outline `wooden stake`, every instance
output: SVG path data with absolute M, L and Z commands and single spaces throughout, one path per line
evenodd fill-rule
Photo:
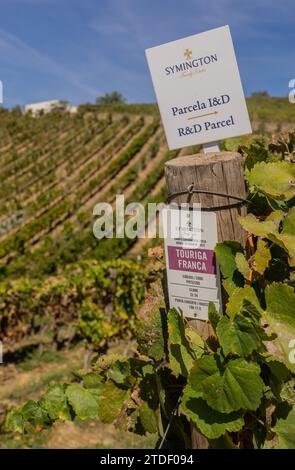
M 190 156 L 181 156 L 170 161 L 165 164 L 165 175 L 169 195 L 184 190 L 193 183 L 195 189 L 232 195 L 243 198 L 246 197 L 245 183 L 243 173 L 243 158 L 239 153 L 233 152 L 211 152 L 197 154 Z M 237 241 L 245 245 L 247 237 L 247 234 L 238 222 L 238 217 L 246 215 L 246 207 L 237 203 L 238 201 L 229 198 L 216 195 L 202 194 L 186 194 L 177 196 L 171 201 L 178 204 L 185 203 L 189 203 L 191 207 L 193 203 L 199 203 L 203 209 L 214 207 L 217 218 L 218 241 L 232 240 Z M 205 340 L 214 333 L 209 323 L 201 320 L 190 320 L 191 325 Z M 192 430 L 192 448 L 208 448 L 208 442 L 194 427 Z M 223 207 L 220 210 L 216 207 Z

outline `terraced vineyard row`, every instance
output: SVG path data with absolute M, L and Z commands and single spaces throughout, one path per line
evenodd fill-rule
M 64 185 L 64 180 L 61 175 L 67 176 L 73 172 L 73 168 L 78 169 L 90 159 L 102 148 L 109 142 L 112 137 L 114 131 L 123 126 L 123 131 L 129 119 L 124 118 L 109 126 L 104 122 L 98 127 L 101 129 L 94 133 L 91 130 L 90 133 L 93 137 L 91 141 L 85 144 L 86 139 L 89 140 L 89 132 L 85 131 L 86 137 L 83 137 L 81 144 L 81 134 L 78 139 L 71 138 L 71 143 L 63 150 L 59 148 L 57 154 L 52 159 L 48 158 L 49 161 L 48 168 L 43 171 L 41 170 L 37 177 L 34 178 L 17 191 L 21 194 L 17 201 L 19 206 L 27 208 L 28 213 L 32 213 L 36 216 L 36 212 L 44 206 L 49 199 L 54 200 L 49 191 L 53 190 L 56 192 L 58 187 Z M 2 210 L 7 210 L 7 206 L 3 205 Z M 63 189 L 58 192 L 63 195 Z M 49 185 L 45 180 L 49 179 Z M 30 198 L 29 202 L 26 198 Z M 103 127 L 106 130 L 102 131 Z
M 146 204 L 149 193 L 153 190 L 153 198 L 157 197 L 158 182 L 163 178 L 164 162 L 178 153 L 168 152 L 159 118 L 156 114 L 115 113 L 111 115 L 82 109 L 75 116 L 53 113 L 34 120 L 31 116 L 12 117 L 8 112 L 1 124 L 1 132 L 8 137 L 0 149 L 0 170 L 3 178 L 0 190 L 0 224 L 7 228 L 0 233 L 0 246 L 1 272 L 3 276 L 28 274 L 34 277 L 53 273 L 84 256 L 108 259 L 127 253 L 136 240 L 118 239 L 97 240 L 91 231 L 95 220 L 93 209 L 98 202 L 114 202 L 116 194 L 125 194 L 126 203 L 136 201 Z M 7 220 L 20 210 L 24 215 L 18 223 L 6 224 Z M 32 128 L 31 138 L 27 139 Z M 160 191 L 163 197 L 163 186 Z

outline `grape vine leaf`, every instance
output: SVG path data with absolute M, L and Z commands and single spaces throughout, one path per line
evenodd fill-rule
M 266 242 L 264 240 L 260 239 L 259 239 L 257 244 L 257 248 L 255 253 L 254 256 L 255 265 L 255 269 L 259 274 L 263 275 L 265 271 L 268 266 L 271 259 L 271 254 Z
M 102 381 L 102 377 L 96 372 L 90 372 L 84 375 L 83 376 L 83 383 L 85 388 L 90 389 L 101 389 L 103 386 Z
M 44 397 L 44 406 L 50 418 L 53 420 L 59 419 L 64 420 L 71 420 L 71 415 L 67 400 L 65 393 L 65 388 L 64 384 L 56 384 L 50 385 Z
M 295 169 L 292 163 L 285 161 L 278 161 L 276 162 L 262 162 L 258 163 L 250 170 L 246 170 L 245 176 L 249 183 L 254 186 L 267 195 L 276 199 L 287 200 L 291 199 L 294 195 L 294 188 L 291 182 L 295 179 Z
M 221 317 L 217 311 L 216 307 L 214 303 L 215 302 L 209 302 L 208 311 L 208 317 L 210 322 L 212 326 L 214 331 L 216 332 L 216 329 Z
M 131 374 L 130 363 L 128 360 L 121 360 L 121 361 L 114 362 L 116 363 L 108 370 L 107 376 L 111 379 L 116 383 L 120 385 L 124 385 L 128 386 L 131 384 L 132 380 Z
M 287 381 L 291 375 L 290 371 L 285 365 L 285 364 L 270 357 L 266 359 L 266 364 L 269 369 L 270 373 L 269 378 L 269 384 L 271 388 L 275 395 L 279 396 L 280 394 L 282 400 L 287 399 L 283 397 L 285 391 L 287 394 L 288 386 L 291 381 Z M 294 389 L 293 392 L 294 395 Z
M 295 265 L 295 239 L 294 234 L 290 234 L 282 231 L 281 233 L 274 233 L 268 234 L 268 237 L 271 241 L 279 246 L 288 254 L 290 266 L 294 267 Z
M 156 412 L 150 408 L 146 402 L 145 402 L 140 406 L 139 413 L 139 417 L 142 425 L 146 432 L 153 434 L 158 432 L 157 419 Z
M 100 396 L 98 410 L 98 415 L 102 422 L 107 423 L 111 423 L 119 416 L 120 412 L 125 400 L 129 397 L 129 391 L 118 387 L 112 382 L 110 381 L 105 383 L 105 385 Z
M 275 243 L 279 244 L 282 248 L 286 250 L 284 243 L 279 240 L 280 235 L 279 232 L 279 227 L 285 215 L 283 211 L 279 210 L 274 210 L 262 221 L 257 218 L 251 213 L 244 217 L 239 219 L 240 224 L 249 232 L 255 235 L 260 237 L 267 238 Z
M 211 408 L 222 413 L 229 413 L 243 409 L 256 410 L 260 403 L 264 389 L 264 385 L 260 375 L 260 367 L 253 362 L 247 361 L 243 359 L 236 359 L 230 360 L 225 364 L 220 364 L 220 357 L 216 355 L 214 356 L 205 356 L 197 360 L 190 373 L 188 383 L 197 395 L 196 396 L 204 399 Z
M 136 333 L 137 340 L 140 353 L 141 353 L 157 361 L 164 359 L 166 359 L 166 351 L 167 329 L 166 313 L 164 307 L 165 306 L 162 287 L 160 283 L 154 283 L 147 295 L 146 300 L 139 312 L 139 317 L 140 319 Z
M 169 348 L 169 356 L 171 368 L 174 374 L 177 376 L 180 374 L 187 377 L 189 371 L 191 368 L 195 357 L 193 351 L 185 334 L 184 322 L 182 317 L 176 309 L 170 309 L 168 313 L 168 328 L 169 342 L 168 340 Z
M 258 365 L 253 362 L 248 362 L 242 359 L 235 359 L 227 363 L 223 373 L 219 373 L 214 377 L 209 377 L 203 385 L 203 395 L 207 403 L 216 410 L 224 413 L 228 413 L 242 408 L 252 410 L 256 410 L 260 403 L 262 397 L 264 386 L 262 379 L 260 377 L 260 369 Z
M 248 279 L 250 275 L 250 268 L 245 256 L 243 253 L 238 252 L 235 257 L 235 259 L 238 271 L 242 274 L 245 279 Z
M 224 242 L 216 244 L 215 249 L 216 256 L 219 266 L 224 278 L 227 282 L 223 284 L 228 293 L 231 294 L 233 290 L 237 287 L 242 287 L 244 284 L 244 279 L 241 273 L 239 272 L 235 258 L 237 253 L 244 253 L 243 248 L 240 243 L 233 241 L 224 241 Z
M 32 424 L 35 427 L 40 428 L 45 427 L 48 423 L 49 425 L 49 420 L 47 412 L 41 404 L 41 403 L 33 400 L 29 400 L 29 401 L 25 403 L 21 409 L 21 412 L 25 420 Z
M 274 431 L 276 432 L 278 439 L 278 443 L 276 444 L 276 448 L 281 449 L 295 449 L 295 407 L 292 407 L 288 414 L 285 418 L 278 419 L 274 427 Z
M 243 412 L 232 412 L 227 414 L 218 412 L 210 407 L 202 398 L 198 397 L 193 388 L 186 386 L 181 402 L 180 409 L 184 414 L 188 416 L 202 434 L 209 439 L 216 439 L 225 434 L 226 431 L 233 432 L 239 431 L 244 426 Z
M 295 232 L 295 207 L 292 207 L 284 219 L 283 224 L 282 233 L 289 234 L 294 236 Z
M 249 302 L 256 308 L 258 312 L 262 314 L 263 311 L 260 304 L 253 287 L 247 285 L 242 288 L 236 288 L 232 293 L 227 304 L 226 308 L 226 312 L 228 316 L 232 318 L 239 313 L 243 306 L 245 299 Z
M 261 349 L 262 344 L 258 333 L 253 324 L 241 315 L 239 314 L 230 319 L 226 316 L 223 316 L 219 322 L 216 330 L 219 341 L 225 355 L 232 354 L 243 357 L 247 357 L 255 350 Z
M 240 149 L 245 156 L 246 156 L 245 161 L 245 165 L 247 169 L 251 169 L 257 163 L 261 161 L 266 161 L 269 157 L 269 153 L 268 149 L 267 149 L 264 141 L 257 141 L 253 143 L 251 143 L 248 148 L 246 145 L 240 146 Z M 235 148 L 231 150 L 236 150 L 236 148 Z
M 286 382 L 282 385 L 281 394 L 281 399 L 285 401 L 289 404 L 293 406 L 295 406 L 295 378 L 292 378 Z
M 271 221 L 275 223 L 277 227 L 278 229 L 280 225 L 285 216 L 285 212 L 279 209 L 275 209 L 264 219 L 267 221 Z
M 257 236 L 268 238 L 268 235 L 274 233 L 278 233 L 278 227 L 276 222 L 272 219 L 261 221 L 257 218 L 251 213 L 239 218 L 239 222 L 245 230 Z
M 269 352 L 280 361 L 284 362 L 287 367 L 295 373 L 295 364 L 290 361 L 289 357 L 291 350 L 289 347 L 290 341 L 295 338 L 295 293 L 293 288 L 283 283 L 272 283 L 266 287 L 265 292 L 266 306 L 266 310 L 264 313 L 264 318 L 272 332 L 276 334 L 277 338 L 267 345 Z
M 5 423 L 8 430 L 15 433 L 23 433 L 25 428 L 25 421 L 22 413 L 18 410 L 13 409 L 8 412 Z
M 72 384 L 67 387 L 66 392 L 65 392 L 68 400 L 74 411 L 79 418 L 83 420 L 89 418 L 93 418 L 97 417 L 98 407 L 98 401 L 90 391 L 84 388 L 78 384 Z
M 190 326 L 185 329 L 185 333 L 189 341 L 192 351 L 193 349 L 194 355 L 197 359 L 198 358 L 202 356 L 204 352 L 204 342 L 202 338 L 197 332 L 197 331 L 192 329 Z

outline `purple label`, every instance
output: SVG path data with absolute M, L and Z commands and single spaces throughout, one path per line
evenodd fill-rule
M 215 254 L 213 250 L 200 249 L 190 248 L 181 248 L 172 246 L 168 246 L 168 250 L 169 268 L 175 270 L 197 272 L 205 274 L 216 274 L 216 263 Z

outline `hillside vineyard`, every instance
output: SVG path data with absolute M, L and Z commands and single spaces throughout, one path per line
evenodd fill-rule
M 97 241 L 91 232 L 94 221 L 92 213 L 94 206 L 99 202 L 114 203 L 116 194 L 124 194 L 126 203 L 134 201 L 145 204 L 165 200 L 164 163 L 178 153 L 168 151 L 158 115 L 143 113 L 112 113 L 86 112 L 82 109 L 75 116 L 65 113 L 51 113 L 36 119 L 30 116 L 15 116 L 11 113 L 2 114 L 0 160 L 2 180 L 0 191 L 0 222 L 1 226 L 0 241 L 0 253 L 1 273 L 20 274 L 29 273 L 33 275 L 52 274 L 60 267 L 78 260 L 85 256 L 105 259 L 117 257 L 127 253 L 138 241 L 129 239 Z

